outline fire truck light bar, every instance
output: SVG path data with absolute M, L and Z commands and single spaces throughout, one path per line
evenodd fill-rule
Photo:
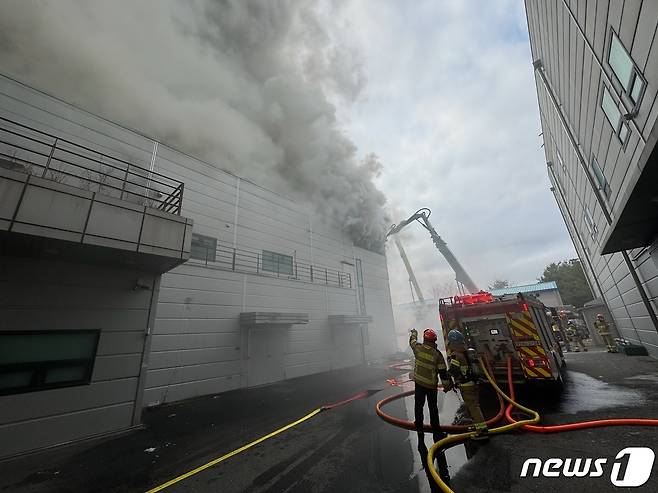
M 493 296 L 487 292 L 481 291 L 480 293 L 458 296 L 454 296 L 454 303 L 457 304 L 468 305 L 472 305 L 482 303 L 489 303 L 494 301 Z

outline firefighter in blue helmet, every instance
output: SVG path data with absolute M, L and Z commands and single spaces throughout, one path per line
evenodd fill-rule
M 473 422 L 473 428 L 477 433 L 476 439 L 488 439 L 488 428 L 481 410 L 479 400 L 479 391 L 477 383 L 477 378 L 473 374 L 467 352 L 466 344 L 463 336 L 461 332 L 457 330 L 451 330 L 448 334 L 449 364 L 449 371 L 454 380 L 455 384 L 459 390 Z
M 454 387 L 448 373 L 444 357 L 438 349 L 436 344 L 437 336 L 435 331 L 429 328 L 424 331 L 422 344 L 418 342 L 418 334 L 415 328 L 411 330 L 409 342 L 415 358 L 413 377 L 415 384 L 415 424 L 418 435 L 419 450 L 424 449 L 424 432 L 423 428 L 424 418 L 423 407 L 427 399 L 434 442 L 446 437 L 445 433 L 441 431 L 440 426 L 438 407 L 438 395 L 437 390 L 439 378 L 440 378 L 444 393 L 449 391 Z M 442 453 L 436 456 L 439 463 L 439 473 L 445 481 L 449 480 L 447 464 L 445 457 Z

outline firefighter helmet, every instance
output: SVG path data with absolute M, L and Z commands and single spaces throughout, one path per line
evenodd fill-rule
M 454 344 L 463 344 L 464 342 L 464 338 L 461 332 L 457 330 L 453 329 L 448 334 L 448 339 L 449 343 Z
M 599 320 L 603 321 L 604 319 L 604 315 L 600 313 L 596 315 L 597 320 Z
M 423 334 L 423 338 L 424 342 L 436 342 L 437 338 L 436 332 L 430 328 L 426 328 Z

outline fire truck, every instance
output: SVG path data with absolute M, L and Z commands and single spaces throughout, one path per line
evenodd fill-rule
M 502 384 L 507 383 L 507 358 L 512 357 L 513 379 L 515 384 L 525 383 L 548 386 L 552 391 L 561 392 L 564 386 L 563 375 L 564 359 L 562 349 L 551 328 L 551 318 L 547 314 L 547 309 L 541 302 L 532 296 L 514 295 L 494 296 L 487 292 L 481 291 L 477 293 L 455 296 L 439 300 L 439 313 L 444 339 L 447 343 L 448 331 L 455 329 L 463 333 L 473 367 L 481 356 L 490 363 L 496 380 Z
M 439 299 L 439 312 L 444 339 L 447 343 L 447 335 L 450 330 L 457 329 L 465 336 L 473 370 L 477 374 L 479 368 L 477 361 L 480 356 L 491 364 L 495 378 L 505 387 L 507 380 L 507 359 L 511 356 L 513 360 L 513 379 L 515 384 L 526 383 L 548 386 L 559 393 L 564 385 L 562 371 L 565 364 L 561 347 L 552 330 L 552 321 L 545 306 L 535 297 L 519 295 L 496 296 L 480 290 L 443 239 L 439 235 L 429 220 L 432 211 L 422 207 L 406 220 L 392 225 L 386 237 L 397 234 L 409 224 L 417 222 L 429 233 L 433 243 L 455 272 L 455 277 L 460 295 Z M 411 283 L 417 288 L 417 283 L 405 253 L 397 244 L 409 274 Z

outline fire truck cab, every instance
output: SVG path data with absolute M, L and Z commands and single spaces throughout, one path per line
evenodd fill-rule
M 514 384 L 525 383 L 536 385 L 547 385 L 559 393 L 564 386 L 562 371 L 565 364 L 562 350 L 551 328 L 551 319 L 545 306 L 532 296 L 514 295 L 494 296 L 487 292 L 481 292 L 474 294 L 456 296 L 439 300 L 439 312 L 444 340 L 450 356 L 447 340 L 448 331 L 455 329 L 462 333 L 475 363 L 481 357 L 488 361 L 499 384 L 505 389 L 507 381 L 507 360 L 511 355 Z

